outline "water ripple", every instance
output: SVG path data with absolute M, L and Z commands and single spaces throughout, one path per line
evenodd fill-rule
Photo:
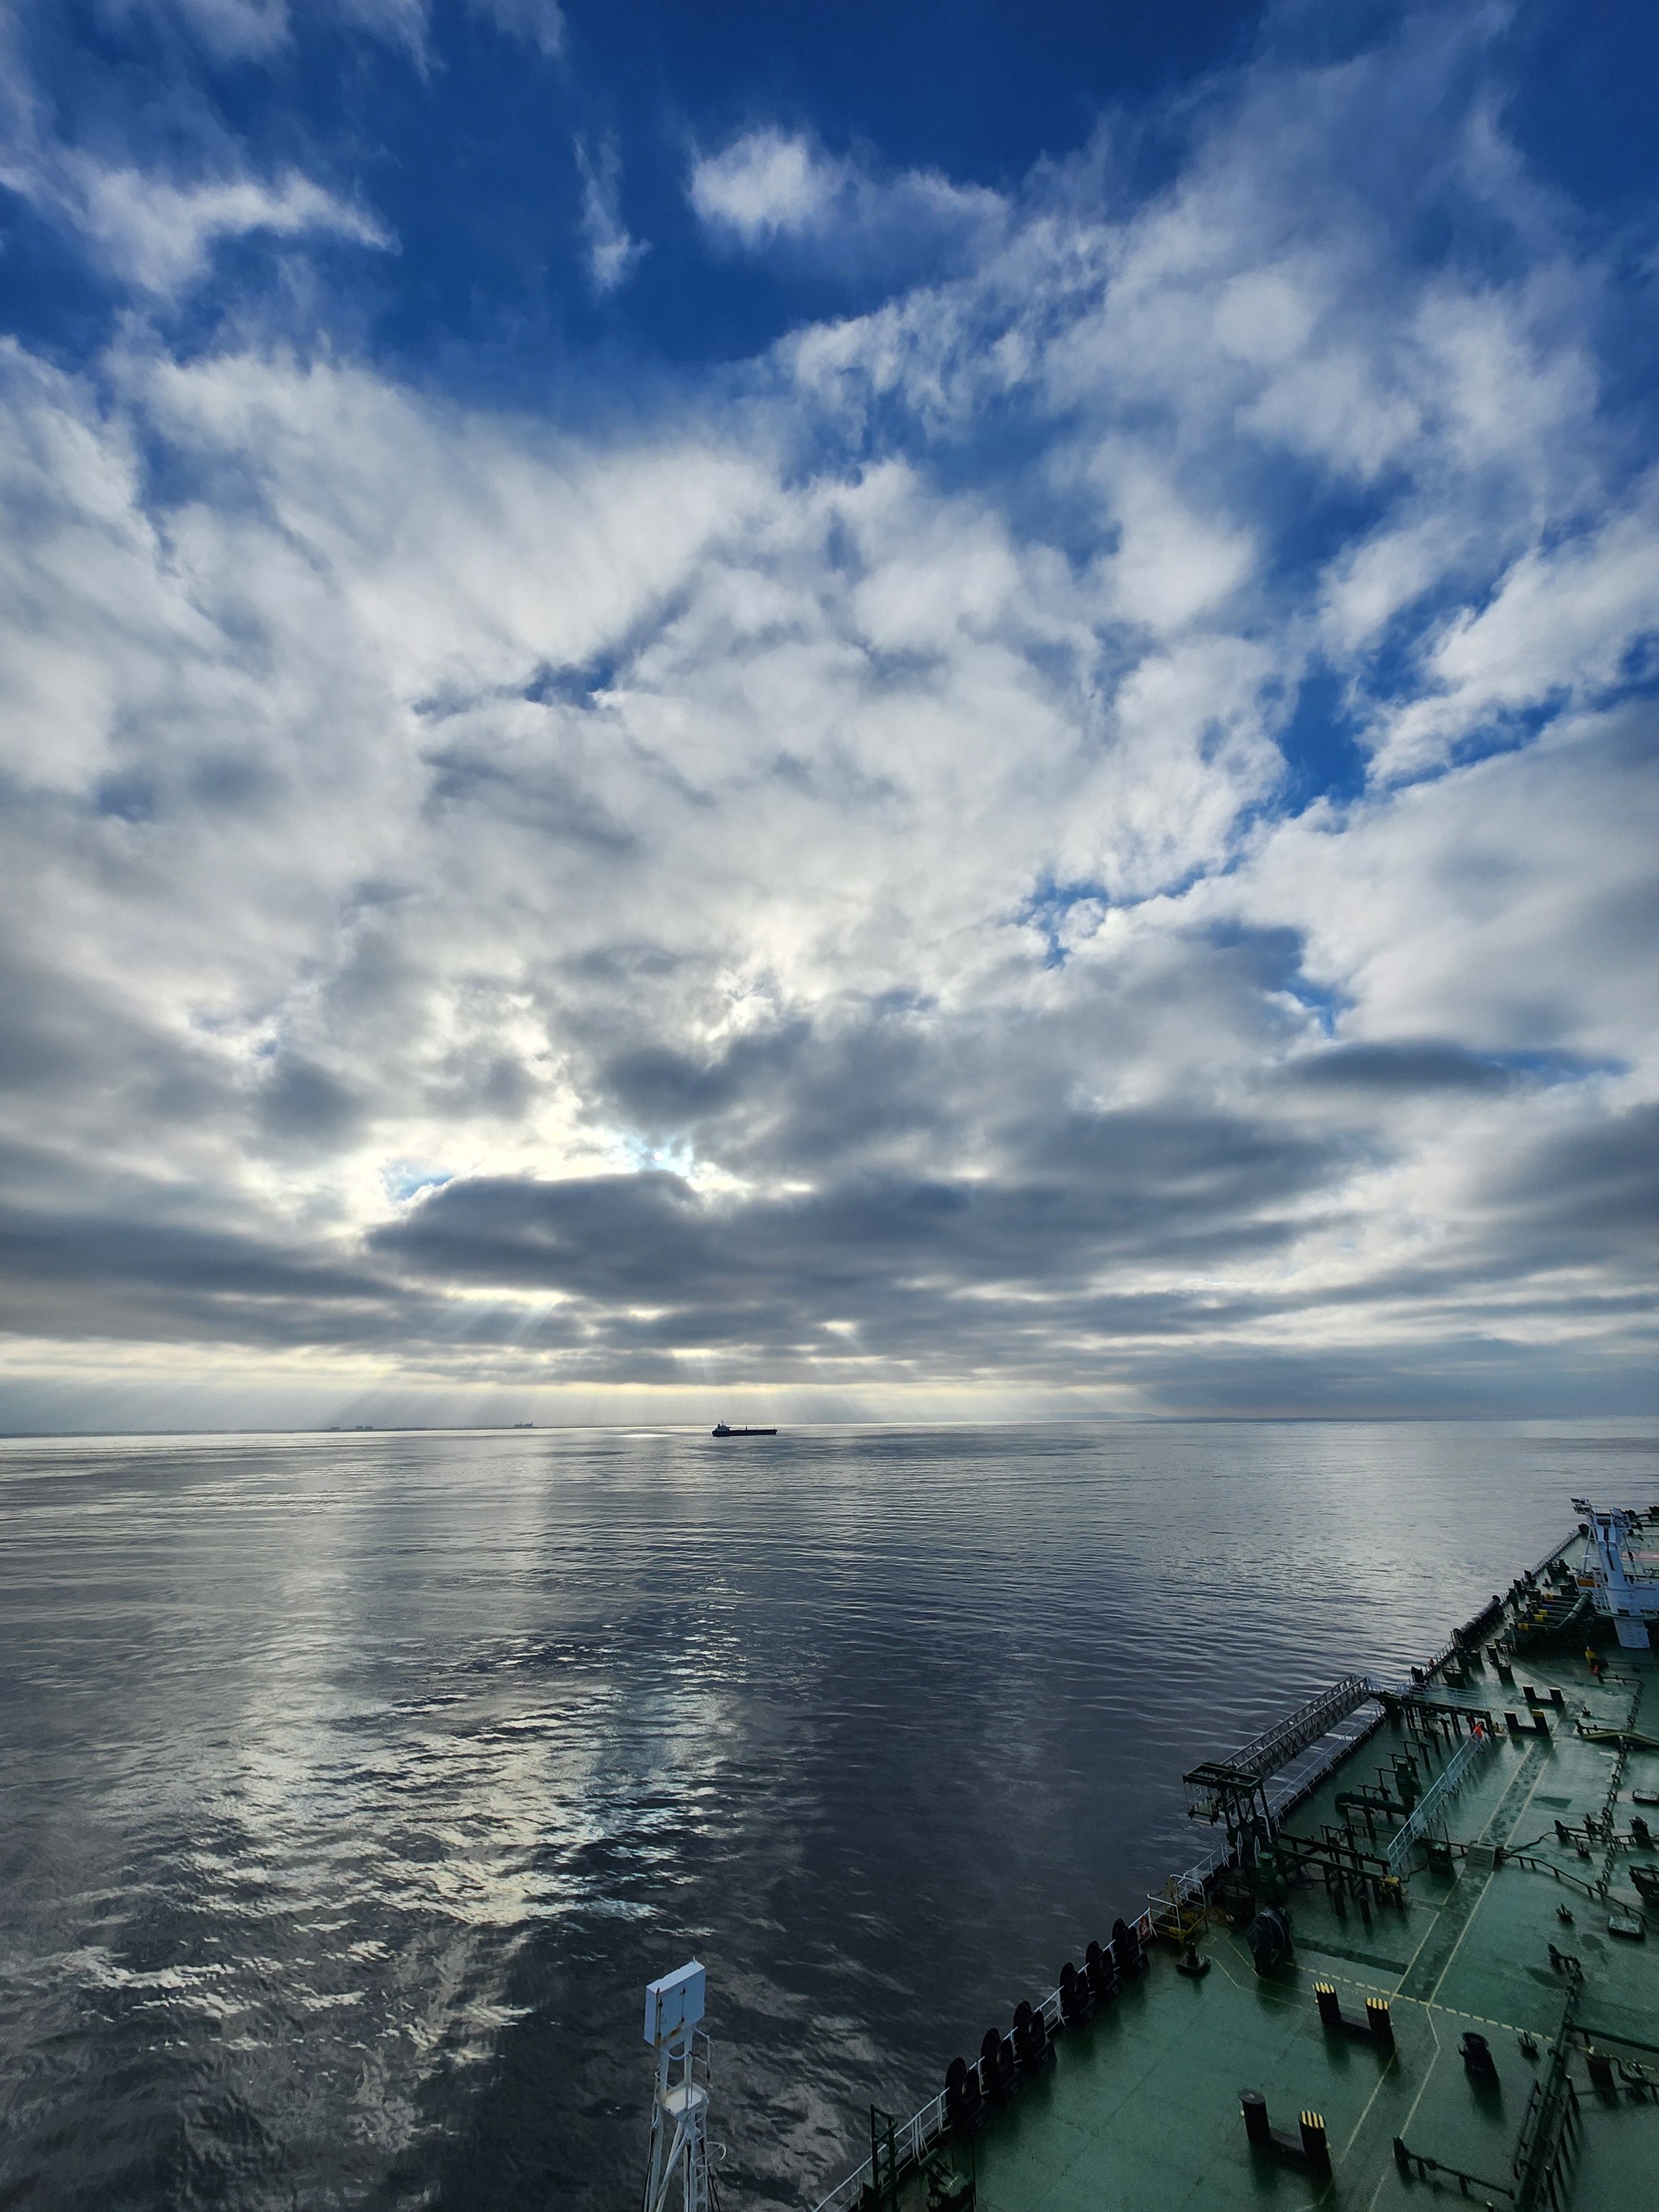
M 1195 1851 L 1178 1777 L 1349 1667 L 1401 1668 L 1561 1532 L 1575 1487 L 1650 1488 L 1655 1437 L 1618 1427 L 1081 1425 L 1019 1430 L 805 1431 L 738 1450 L 676 1431 L 71 1442 L 0 1445 L 1 1740 L 11 1785 L 0 1825 L 12 1938 L 0 1981 L 8 2199 L 100 2207 L 612 2207 L 637 2187 L 649 2086 L 637 2025 L 640 1984 L 694 1950 L 709 1965 L 726 2197 L 797 2203 L 854 2152 L 871 2096 L 902 2109 L 933 2088 L 942 2061 L 1053 1978 L 1060 1960 Z

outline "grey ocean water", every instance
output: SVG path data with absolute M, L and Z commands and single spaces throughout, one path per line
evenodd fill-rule
M 810 2203 L 855 2154 L 872 2096 L 902 2112 L 931 2093 L 944 2065 L 1207 1840 L 1185 1822 L 1179 1774 L 1350 1667 L 1401 1668 L 1566 1530 L 1571 1492 L 1644 1499 L 1656 1488 L 1654 1432 L 1626 1426 L 1091 1425 L 966 1430 L 823 1430 L 721 1447 L 702 1434 L 558 1432 L 27 1442 L 0 1445 L 0 1746 L 4 1749 L 2 2203 L 61 2207 L 629 2207 L 642 2179 L 649 2066 L 638 2032 L 641 1984 L 695 1952 L 709 1968 L 724 2202 Z

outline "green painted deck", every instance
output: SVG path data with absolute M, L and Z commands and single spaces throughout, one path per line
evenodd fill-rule
M 1212 1907 L 1197 1943 L 1211 1967 L 1199 1981 L 1176 1974 L 1174 1951 L 1155 1950 L 1150 1971 L 1089 2026 L 1058 2035 L 1056 2063 L 994 2115 L 972 2143 L 951 2143 L 944 2160 L 975 2179 L 980 2212 L 1134 2212 L 1314 2204 L 1395 2208 L 1431 2200 L 1437 2184 L 1399 2171 L 1393 2141 L 1495 2186 L 1438 2182 L 1440 2196 L 1495 2207 L 1559 2204 L 1561 2212 L 1645 2212 L 1659 2206 L 1659 1907 L 1643 1942 L 1609 1933 L 1610 1905 L 1641 1909 L 1626 1873 L 1631 1863 L 1659 1866 L 1659 1851 L 1593 1844 L 1588 1863 L 1554 1831 L 1612 1811 L 1622 1838 L 1634 1814 L 1659 1826 L 1659 1808 L 1637 1806 L 1632 1790 L 1659 1790 L 1659 1751 L 1597 1745 L 1576 1734 L 1576 1719 L 1659 1733 L 1659 1655 L 1607 1649 L 1600 1684 L 1579 1653 L 1516 1662 L 1516 1687 L 1504 1689 L 1489 1664 L 1460 1689 L 1428 1686 L 1436 1699 L 1525 1715 L 1522 1686 L 1565 1693 L 1549 1740 L 1504 1738 L 1474 1763 L 1473 1778 L 1446 1810 L 1455 1875 L 1435 1876 L 1413 1847 L 1404 1905 L 1335 1912 L 1317 1875 L 1291 1888 L 1291 1962 L 1259 1977 L 1242 1936 Z M 1577 2102 L 1553 2194 L 1517 2157 L 1523 2117 L 1559 2045 Z M 1384 1721 L 1281 1825 L 1310 1837 L 1340 1818 L 1334 1802 L 1409 1746 L 1403 1725 Z M 1248 2146 L 1238 2092 L 1262 2092 L 1273 2127 L 1294 2136 L 1304 2107 L 1324 2116 L 1333 2164 L 1326 2179 Z M 1322 2027 L 1313 1989 L 1321 1978 L 1335 1985 L 1345 2014 L 1363 2019 L 1367 1996 L 1389 1999 L 1395 2041 L 1392 2054 Z M 1470 2028 L 1486 2037 L 1500 2076 L 1495 2091 L 1472 2083 L 1458 2047 Z M 903 2212 L 926 2212 L 927 2176 L 910 2176 L 898 2192 Z M 1592 2085 L 1589 2045 L 1615 2060 L 1611 2089 Z M 1581 1962 L 1581 1977 L 1552 1965 L 1550 1946 Z M 1612 1887 L 1605 1901 L 1585 1893 L 1605 1876 Z M 1581 2033 L 1562 2033 L 1570 2001 Z M 1379 1850 L 1397 1824 L 1378 1820 Z

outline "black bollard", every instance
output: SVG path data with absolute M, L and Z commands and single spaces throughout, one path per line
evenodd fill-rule
M 1310 2111 L 1304 2111 L 1299 2117 L 1299 2130 L 1304 2157 L 1310 2174 L 1321 2178 L 1329 2173 L 1331 2164 L 1326 2126 L 1322 2115 Z
M 1498 2072 L 1486 2038 L 1476 2032 L 1468 2030 L 1463 2036 L 1460 2052 L 1468 2077 L 1479 2086 L 1488 2087 L 1498 2086 Z

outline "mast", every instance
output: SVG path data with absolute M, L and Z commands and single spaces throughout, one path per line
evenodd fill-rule
M 708 2094 L 708 2038 L 696 2033 L 705 2008 L 706 1978 L 703 1967 L 695 1960 L 649 1984 L 646 1991 L 644 2038 L 657 2053 L 658 2070 L 653 2111 L 649 2162 L 641 2212 L 664 2212 L 677 2199 L 680 2212 L 709 2212 L 710 2193 L 707 2134 Z M 703 2082 L 693 2078 L 696 2043 L 703 2044 Z

